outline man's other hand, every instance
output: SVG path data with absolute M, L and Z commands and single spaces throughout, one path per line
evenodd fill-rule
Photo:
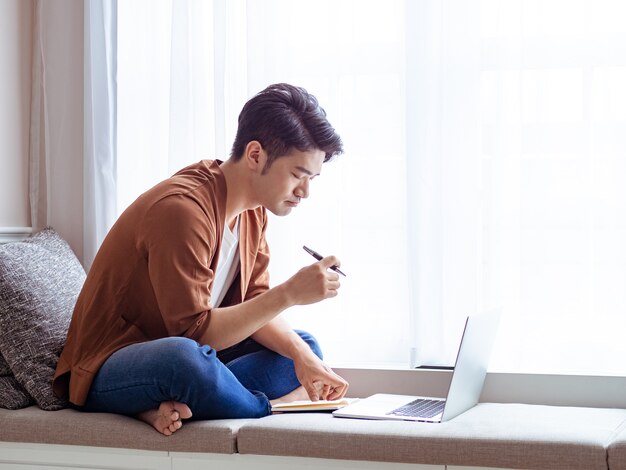
M 326 400 L 335 400 L 344 397 L 348 389 L 349 383 L 334 372 L 316 356 L 312 353 L 304 358 L 296 359 L 294 361 L 296 375 L 299 381 L 305 389 L 311 401 Z

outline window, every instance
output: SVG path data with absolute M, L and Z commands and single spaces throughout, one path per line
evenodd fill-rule
M 271 279 L 276 283 L 286 280 L 302 266 L 314 261 L 301 247 L 306 244 L 324 255 L 334 254 L 340 258 L 346 276 L 339 297 L 313 305 L 292 308 L 286 314 L 291 324 L 314 333 L 322 341 L 326 357 L 333 362 L 370 364 L 383 363 L 407 364 L 409 348 L 409 304 L 407 274 L 407 222 L 404 108 L 405 104 L 404 3 L 400 1 L 337 2 L 329 0 L 304 2 L 274 1 L 249 4 L 248 50 L 249 90 L 260 90 L 272 82 L 285 81 L 301 85 L 316 95 L 345 144 L 345 155 L 323 166 L 321 177 L 312 182 L 310 198 L 287 218 L 271 217 L 268 236 L 272 252 Z
M 345 271 L 340 297 L 311 306 L 292 308 L 286 315 L 293 326 L 313 332 L 323 344 L 327 358 L 332 364 L 391 365 L 449 364 L 453 360 L 464 316 L 500 305 L 504 312 L 491 368 L 502 371 L 626 374 L 626 347 L 619 334 L 625 329 L 626 293 L 626 70 L 624 6 L 620 1 L 559 0 L 423 1 L 302 1 L 270 0 L 262 2 L 185 2 L 156 7 L 138 2 L 119 4 L 119 41 L 127 59 L 120 61 L 120 121 L 125 118 L 118 156 L 120 210 L 148 187 L 189 162 L 213 156 L 226 157 L 234 135 L 237 114 L 247 98 L 271 83 L 282 81 L 302 85 L 316 95 L 345 142 L 346 154 L 323 168 L 322 177 L 312 182 L 311 197 L 287 218 L 271 217 L 268 236 L 272 252 L 271 275 L 273 284 L 284 281 L 300 267 L 313 261 L 301 248 L 305 244 L 324 254 L 337 254 Z M 167 32 L 158 42 L 146 40 L 156 26 Z M 134 8 L 164 15 L 141 21 Z M 152 169 L 141 182 L 132 167 Z M 150 49 L 154 59 L 140 61 Z

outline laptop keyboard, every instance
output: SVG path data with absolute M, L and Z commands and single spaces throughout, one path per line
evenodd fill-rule
M 386 414 L 389 415 L 413 417 L 431 418 L 442 412 L 446 401 L 439 400 L 423 399 L 417 399 L 392 411 Z

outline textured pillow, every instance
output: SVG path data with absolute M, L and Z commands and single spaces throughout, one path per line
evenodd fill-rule
M 56 410 L 66 406 L 67 402 L 55 396 L 52 391 L 52 379 L 59 355 L 63 347 L 75 302 L 85 279 L 84 270 L 69 246 L 52 228 L 46 228 L 27 240 L 0 245 L 0 349 L 16 379 L 43 410 Z
M 16 380 L 12 373 L 8 364 L 2 355 L 0 353 L 0 408 L 13 409 L 23 408 L 32 404 L 33 400 L 23 388 Z
M 33 400 L 23 387 L 18 383 L 14 376 L 10 375 L 0 376 L 0 407 L 8 409 L 18 409 L 26 407 L 33 404 Z
M 0 376 L 12 375 L 11 369 L 2 354 L 0 352 Z

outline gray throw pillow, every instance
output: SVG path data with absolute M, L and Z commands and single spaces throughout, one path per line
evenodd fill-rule
M 0 408 L 10 409 L 12 410 L 26 407 L 34 403 L 33 399 L 30 396 L 11 374 L 4 376 L 0 376 Z
M 12 375 L 11 369 L 2 354 L 0 352 L 0 376 Z
M 23 408 L 32 404 L 33 400 L 24 389 L 17 381 L 13 375 L 9 366 L 4 357 L 0 353 L 0 408 L 13 409 Z
M 51 228 L 49 227 L 23 241 L 0 245 L 0 351 L 6 360 L 17 381 L 43 410 L 56 410 L 66 406 L 68 402 L 55 396 L 52 390 L 52 379 L 60 353 L 63 347 L 75 302 L 85 279 L 85 271 L 67 243 Z

